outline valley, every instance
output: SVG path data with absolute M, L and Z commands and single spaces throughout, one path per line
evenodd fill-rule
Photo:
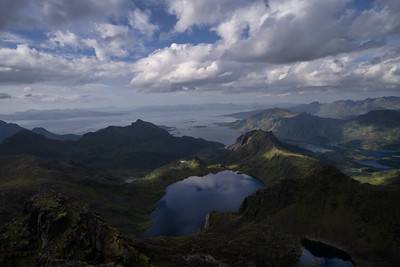
M 339 249 L 350 256 L 347 262 L 362 266 L 390 266 L 399 261 L 400 241 L 399 213 L 396 206 L 400 195 L 399 156 L 396 135 L 398 113 L 374 111 L 350 120 L 325 119 L 272 108 L 229 125 L 245 125 L 247 131 L 240 135 L 231 146 L 198 138 L 173 136 L 166 130 L 149 122 L 138 120 L 127 126 L 110 126 L 73 139 L 61 140 L 43 136 L 45 132 L 34 132 L 6 124 L 20 130 L 0 143 L 0 224 L 3 228 L 0 234 L 1 243 L 0 262 L 2 266 L 18 266 L 39 262 L 44 265 L 75 264 L 79 266 L 108 264 L 168 266 L 184 265 L 195 266 L 300 266 L 310 252 L 304 248 L 304 240 L 319 241 Z M 373 125 L 379 129 L 370 131 L 390 134 L 390 143 L 381 143 L 379 134 L 374 137 L 378 141 L 367 146 L 349 142 L 342 143 L 336 134 L 354 125 Z M 190 218 L 197 217 L 195 225 L 186 231 L 187 224 L 178 225 L 171 216 L 180 210 Z M 246 191 L 246 186 L 235 181 L 234 175 L 246 180 L 251 178 L 258 185 Z M 161 228 L 165 226 L 176 230 L 150 233 L 153 226 Z M 197 193 L 211 194 L 211 189 L 216 191 L 216 198 L 206 195 L 196 197 Z M 230 205 L 235 202 L 235 208 L 217 207 L 217 203 Z M 171 194 L 180 183 L 188 186 Z M 311 133 L 321 134 L 318 138 L 306 138 Z M 208 202 L 214 204 L 201 211 L 200 204 L 205 206 Z M 155 215 L 165 205 L 164 215 Z M 324 261 L 324 256 L 309 261 Z M 370 136 L 365 137 L 365 144 L 369 144 Z M 75 250 L 82 247 L 82 254 Z M 286 122 L 296 118 L 300 121 Z M 115 250 L 116 241 L 120 250 Z

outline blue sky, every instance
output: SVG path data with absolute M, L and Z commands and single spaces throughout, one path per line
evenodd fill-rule
M 400 1 L 396 0 L 325 0 L 253 0 L 156 0 L 44 0 L 40 1 L 22 0 L 2 0 L 0 12 L 0 113 L 29 109 L 115 107 L 135 107 L 149 105 L 162 105 L 208 103 L 306 103 L 317 100 L 323 102 L 341 99 L 358 99 L 391 95 L 400 96 Z

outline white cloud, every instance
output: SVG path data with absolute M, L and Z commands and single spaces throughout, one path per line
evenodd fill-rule
M 50 35 L 52 36 L 51 37 L 46 44 L 42 45 L 45 47 L 47 46 L 51 48 L 70 46 L 73 48 L 80 48 L 82 47 L 82 43 L 80 39 L 76 34 L 71 32 L 68 29 L 65 33 L 59 30 Z
M 151 37 L 158 30 L 158 26 L 150 22 L 150 12 L 144 12 L 139 9 L 135 9 L 134 11 L 129 14 L 129 23 L 131 27 L 138 30 L 144 35 L 148 37 Z
M 200 44 L 195 46 L 188 44 L 182 45 L 174 43 L 169 47 L 156 51 L 147 57 L 138 61 L 135 65 L 135 76 L 131 82 L 132 87 L 147 88 L 152 88 L 157 91 L 171 91 L 182 90 L 186 88 L 200 87 L 212 84 L 220 80 L 226 79 L 226 74 L 223 69 L 218 60 L 218 53 L 213 49 L 213 45 L 207 44 Z M 225 73 L 225 75 L 219 76 L 217 75 Z
M 25 45 L 18 45 L 16 49 L 4 48 L 0 48 L 0 83 L 4 84 L 19 83 L 33 83 L 46 81 L 49 82 L 66 82 L 70 84 L 82 84 L 98 80 L 102 78 L 110 78 L 123 77 L 128 75 L 130 71 L 129 63 L 119 62 L 104 62 L 92 57 L 82 57 L 69 59 L 43 52 L 38 51 Z
M 213 0 L 204 0 L 200 1 L 190 0 L 183 1 L 179 0 L 166 0 L 167 9 L 170 14 L 175 14 L 178 20 L 175 26 L 174 30 L 178 32 L 183 32 L 189 29 L 194 25 L 214 25 L 219 22 L 224 21 L 226 17 L 231 15 L 245 6 L 250 2 L 254 2 L 255 1 L 237 0 L 221 0 L 217 1 Z

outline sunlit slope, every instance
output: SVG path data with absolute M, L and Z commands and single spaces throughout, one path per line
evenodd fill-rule
M 267 132 L 260 130 L 254 130 L 241 135 L 237 140 L 235 144 L 231 145 L 221 157 L 228 167 L 253 176 L 258 178 L 268 185 L 272 184 L 278 180 L 286 178 L 293 179 L 301 177 L 308 171 L 321 163 L 310 157 L 300 154 L 302 152 L 307 153 L 307 151 L 296 146 L 280 142 L 272 132 Z

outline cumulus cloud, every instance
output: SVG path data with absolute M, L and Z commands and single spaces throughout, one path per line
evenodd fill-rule
M 111 56 L 123 58 L 128 56 L 129 54 L 126 48 L 128 43 L 133 43 L 134 38 L 130 34 L 128 26 L 115 25 L 108 23 L 96 24 L 96 30 L 100 35 L 102 37 L 95 39 L 86 39 L 83 41 L 86 46 L 93 48 L 98 59 L 103 60 L 107 60 Z
M 82 84 L 95 81 L 101 78 L 113 78 L 126 76 L 129 72 L 129 63 L 109 61 L 110 62 L 102 62 L 95 58 L 91 57 L 82 57 L 69 59 L 43 52 L 38 51 L 25 45 L 18 45 L 16 49 L 4 48 L 0 48 L 0 83 L 4 84 L 17 83 L 25 83 L 48 82 L 55 81 L 59 82 L 63 81 L 72 84 Z
M 12 96 L 10 94 L 6 93 L 0 93 L 0 99 L 5 99 L 12 98 Z
M 253 91 L 268 95 L 287 95 L 295 92 L 304 94 L 309 91 L 372 90 L 399 90 L 400 56 L 399 44 L 400 24 L 400 2 L 396 0 L 376 0 L 368 10 L 357 10 L 353 0 L 267 0 L 202 0 L 164 0 L 160 7 L 160 1 L 102 0 L 47 0 L 39 1 L 17 0 L 4 0 L 4 6 L 0 12 L 0 84 L 26 84 L 52 82 L 71 84 L 83 84 L 105 79 L 125 79 L 129 76 L 131 88 L 154 92 L 220 91 L 230 93 Z M 191 35 L 200 32 L 206 35 L 210 33 L 218 35 L 219 39 L 210 43 L 189 44 Z M 21 29 L 26 32 L 32 29 L 37 33 L 47 35 L 47 40 L 29 39 L 36 34 L 18 35 Z M 176 17 L 176 24 L 168 14 Z M 172 38 L 166 40 L 162 36 Z
M 131 82 L 131 86 L 159 92 L 174 91 L 183 91 L 191 89 L 195 89 L 199 91 L 214 90 L 236 93 L 247 91 L 268 91 L 277 94 L 291 92 L 303 92 L 317 89 L 321 92 L 331 90 L 373 90 L 377 88 L 381 90 L 398 90 L 400 82 L 400 54 L 393 50 L 389 49 L 374 61 L 368 62 L 359 61 L 363 53 L 349 55 L 333 56 L 307 61 L 284 64 L 269 64 L 249 62 L 249 63 L 234 61 L 224 58 L 218 53 L 218 48 L 213 45 L 200 44 L 195 46 L 174 44 L 169 47 L 155 52 L 148 57 L 139 61 L 135 65 L 136 73 Z
M 57 30 L 57 31 L 49 35 L 51 36 L 47 42 L 47 43 L 42 46 L 46 47 L 53 48 L 69 46 L 76 49 L 82 47 L 82 43 L 80 38 L 74 33 L 68 30 L 64 32 Z
M 211 44 L 201 44 L 197 45 L 185 44 L 174 44 L 169 47 L 156 51 L 147 57 L 138 61 L 135 65 L 136 74 L 130 84 L 135 87 L 146 88 L 151 88 L 155 90 L 168 91 L 187 90 L 192 89 L 198 86 L 203 86 L 221 82 L 227 79 L 229 75 L 223 75 L 223 67 L 218 60 L 218 53 Z
M 62 0 L 44 0 L 40 1 L 20 0 L 2 0 L 2 7 L 0 10 L 0 29 L 21 27 L 25 28 L 38 27 L 44 28 L 60 26 L 85 20 L 103 20 L 112 14 L 117 15 L 126 11 L 127 7 L 131 5 L 130 1 L 122 0 L 85 0 L 87 1 L 73 0 L 64 1 Z
M 176 16 L 178 21 L 175 26 L 174 30 L 178 32 L 183 32 L 189 29 L 195 25 L 201 26 L 202 25 L 213 25 L 220 22 L 225 20 L 226 17 L 232 15 L 239 9 L 246 6 L 246 4 L 253 1 L 237 0 L 221 0 L 217 1 L 211 0 L 195 1 L 191 0 L 187 1 L 173 0 L 166 0 L 166 4 L 168 12 Z
M 138 30 L 144 35 L 148 37 L 151 37 L 158 30 L 158 26 L 150 22 L 150 11 L 144 12 L 139 9 L 135 9 L 134 11 L 129 14 L 129 23 L 131 27 Z
M 222 38 L 214 44 L 183 45 L 174 44 L 169 47 L 155 51 L 146 58 L 139 60 L 135 65 L 135 73 L 130 85 L 136 88 L 145 88 L 159 92 L 194 89 L 199 90 L 221 90 L 225 92 L 266 91 L 284 95 L 294 91 L 304 94 L 307 90 L 394 90 L 398 89 L 400 56 L 395 47 L 398 41 L 391 45 L 385 41 L 386 37 L 398 33 L 400 29 L 399 2 L 394 0 L 386 1 L 377 1 L 371 10 L 359 11 L 347 8 L 354 1 L 348 0 L 322 1 L 314 0 L 309 1 L 287 0 L 252 1 L 204 1 L 188 1 L 166 0 L 168 11 L 178 17 L 174 30 L 180 33 L 189 30 L 194 26 L 207 25 Z M 372 53 L 376 58 L 372 61 L 363 61 L 359 59 Z M 365 23 L 368 17 L 372 17 L 373 23 Z

